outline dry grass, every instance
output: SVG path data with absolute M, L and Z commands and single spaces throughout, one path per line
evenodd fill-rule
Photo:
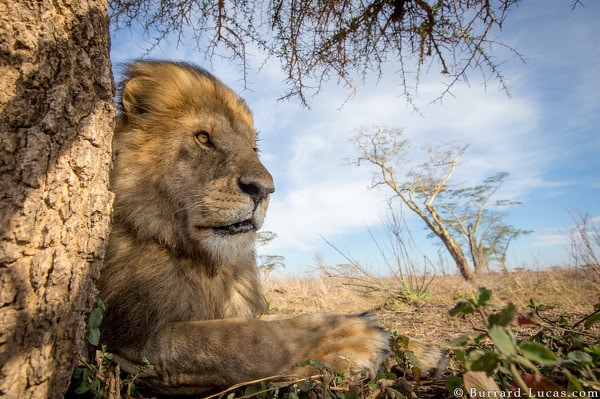
M 325 277 L 301 279 L 297 278 L 282 280 L 268 280 L 265 284 L 266 295 L 273 313 L 282 314 L 292 314 L 322 312 L 331 313 L 351 313 L 373 308 L 383 298 L 381 293 L 370 294 L 357 290 L 352 281 L 346 278 Z
M 375 312 L 383 325 L 415 338 L 439 344 L 472 329 L 471 325 L 460 319 L 449 317 L 448 311 L 459 299 L 474 295 L 479 287 L 487 287 L 493 291 L 492 301 L 501 305 L 513 302 L 523 314 L 528 311 L 527 305 L 532 297 L 539 304 L 555 306 L 550 315 L 564 315 L 574 320 L 591 312 L 600 295 L 600 282 L 597 275 L 591 269 L 564 269 L 556 268 L 545 271 L 520 271 L 512 273 L 488 273 L 473 282 L 466 282 L 459 276 L 436 276 L 429 287 L 427 296 L 413 301 L 399 301 L 394 298 L 394 290 L 399 290 L 401 286 L 397 280 L 385 279 L 380 285 L 388 289 L 377 289 L 372 282 L 351 277 L 337 277 L 325 276 L 304 279 L 268 280 L 265 284 L 265 291 L 273 313 L 280 314 L 294 314 L 314 312 L 356 312 L 369 309 Z

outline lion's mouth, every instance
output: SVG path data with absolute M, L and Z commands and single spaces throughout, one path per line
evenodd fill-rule
M 214 227 L 213 230 L 217 233 L 223 235 L 234 235 L 251 231 L 255 230 L 256 228 L 254 224 L 251 220 L 246 220 L 244 221 L 225 226 Z

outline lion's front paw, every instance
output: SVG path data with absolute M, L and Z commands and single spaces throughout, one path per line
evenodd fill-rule
M 360 378 L 369 377 L 374 377 L 381 365 L 391 353 L 389 337 L 388 332 L 378 325 L 371 313 L 366 312 L 361 314 L 343 315 L 314 315 L 312 316 L 322 318 L 320 325 L 315 327 L 316 336 L 312 343 L 309 353 L 309 359 L 321 361 L 325 364 L 331 366 L 334 372 Z

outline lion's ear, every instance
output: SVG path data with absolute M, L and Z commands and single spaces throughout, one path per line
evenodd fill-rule
M 137 78 L 133 78 L 125 82 L 122 89 L 121 104 L 124 113 L 129 116 L 138 116 L 147 112 L 149 112 L 148 105 L 144 100 L 147 96 L 144 89 L 144 85 L 140 77 Z

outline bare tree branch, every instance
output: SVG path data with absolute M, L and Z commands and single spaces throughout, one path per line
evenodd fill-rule
M 282 98 L 298 97 L 304 104 L 308 104 L 308 97 L 319 92 L 324 82 L 334 78 L 353 92 L 356 78 L 372 73 L 382 76 L 382 65 L 392 62 L 396 65 L 402 94 L 411 103 L 416 94 L 423 68 L 439 68 L 440 73 L 447 77 L 446 86 L 437 99 L 442 98 L 449 93 L 456 82 L 467 79 L 473 71 L 479 71 L 486 82 L 491 78 L 496 79 L 507 92 L 505 79 L 491 54 L 497 46 L 505 47 L 521 58 L 515 49 L 496 40 L 491 34 L 500 32 L 509 12 L 520 0 L 495 0 L 481 1 L 459 0 L 335 0 L 323 1 L 277 0 L 160 0 L 109 0 L 114 28 L 131 27 L 138 24 L 153 37 L 155 46 L 170 35 L 175 35 L 179 44 L 183 39 L 185 34 L 191 32 L 199 47 L 205 50 L 208 57 L 213 57 L 217 48 L 224 48 L 231 57 L 242 61 L 246 72 L 248 65 L 246 46 L 251 44 L 263 51 L 265 56 L 278 58 L 285 73 L 288 88 Z

